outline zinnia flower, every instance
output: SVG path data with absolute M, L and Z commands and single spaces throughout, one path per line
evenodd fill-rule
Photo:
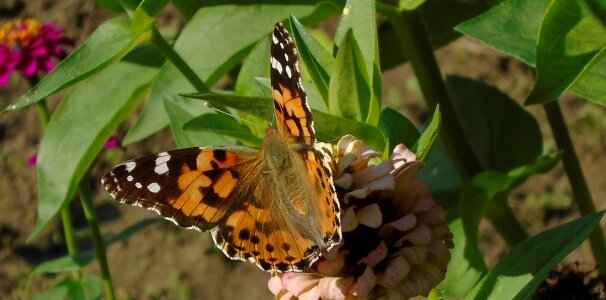
M 27 164 L 30 166 L 32 166 L 36 165 L 37 161 L 37 153 L 32 154 L 27 160 Z
M 598 272 L 595 264 L 587 263 L 574 262 L 567 264 L 561 264 L 551 271 L 544 281 L 535 292 L 532 298 L 536 300 L 551 299 L 583 299 L 594 300 L 606 299 L 606 294 L 604 286 L 598 277 Z
M 54 68 L 55 64 L 51 58 L 62 59 L 67 55 L 62 46 L 75 44 L 72 39 L 63 36 L 64 30 L 58 28 L 51 24 L 43 24 L 34 19 L 21 19 L 5 23 L 0 29 L 0 86 L 5 86 L 14 70 L 19 70 L 25 77 L 31 77 L 35 75 L 40 71 L 48 73 Z
M 111 149 L 119 147 L 121 147 L 121 140 L 116 136 L 112 136 L 105 142 L 104 147 L 106 149 Z
M 344 136 L 335 147 L 325 146 L 332 150 L 334 182 L 341 202 L 341 219 L 343 239 L 340 245 L 323 254 L 322 258 L 305 273 L 285 273 L 272 276 L 268 284 L 270 291 L 279 299 L 365 299 L 369 298 L 404 299 L 420 295 L 427 296 L 433 287 L 443 280 L 450 257 L 449 248 L 453 248 L 452 235 L 447 226 L 445 212 L 432 198 L 425 184 L 415 180 L 415 175 L 423 165 L 403 144 L 396 147 L 390 159 L 376 164 L 368 163 L 380 160 L 378 153 L 353 136 Z

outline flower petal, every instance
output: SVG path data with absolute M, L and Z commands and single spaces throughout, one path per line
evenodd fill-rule
M 378 204 L 377 203 L 373 203 L 362 208 L 356 211 L 356 216 L 360 224 L 366 225 L 371 228 L 379 228 L 382 223 L 382 214 Z
M 320 278 L 320 276 L 316 274 L 308 273 L 285 273 L 282 277 L 282 286 L 294 295 L 297 296 L 302 293 L 308 290 L 317 285 Z
M 377 283 L 384 287 L 390 288 L 395 286 L 403 280 L 411 271 L 411 267 L 407 260 L 401 256 L 397 256 L 389 261 L 385 271 L 377 276 Z
M 375 274 L 370 266 L 367 266 L 365 270 L 361 276 L 357 278 L 357 280 L 349 292 L 351 294 L 358 297 L 363 298 L 367 298 L 371 291 L 377 284 L 377 279 Z
M 325 277 L 320 280 L 318 286 L 319 286 L 320 294 L 322 299 L 327 299 L 342 300 L 346 299 L 348 292 L 353 285 L 353 278 L 329 277 Z
M 385 242 L 386 241 L 381 241 L 379 245 L 374 249 L 368 253 L 368 255 L 358 261 L 357 264 L 365 264 L 369 266 L 374 266 L 381 262 L 387 256 L 388 252 L 388 248 Z

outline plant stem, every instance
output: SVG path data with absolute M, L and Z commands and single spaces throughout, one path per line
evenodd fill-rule
M 60 211 L 61 216 L 64 234 L 65 241 L 69 256 L 74 256 L 78 253 L 77 240 L 73 224 L 72 219 L 69 203 Z M 43 133 L 46 128 L 50 119 L 50 115 L 47 104 L 46 99 L 42 99 L 36 103 Z M 40 81 L 37 75 L 30 77 L 26 77 L 32 88 Z M 72 273 L 72 274 L 76 280 L 81 280 L 81 273 L 78 269 Z
M 80 199 L 91 233 L 97 259 L 100 266 L 103 280 L 103 285 L 107 299 L 110 300 L 115 300 L 115 295 L 107 261 L 105 244 L 101 235 L 95 210 L 93 206 L 88 174 L 87 172 L 80 181 L 78 191 Z
M 508 193 L 502 193 L 495 196 L 495 198 L 486 208 L 485 214 L 487 218 L 509 247 L 511 247 L 520 243 L 529 237 L 526 231 L 519 222 L 508 223 L 512 220 L 517 220 L 512 210 L 507 201 Z
M 152 36 L 151 40 L 158 49 L 165 55 L 186 78 L 194 87 L 198 92 L 209 92 L 210 90 L 208 86 L 202 81 L 190 67 L 158 31 L 154 25 L 151 30 L 152 30 Z
M 394 27 L 402 50 L 406 58 L 410 61 L 429 109 L 433 111 L 438 103 L 440 106 L 443 125 L 440 129 L 442 139 L 448 154 L 464 181 L 469 179 L 485 170 L 481 163 L 475 155 L 459 121 L 450 96 L 441 74 L 432 48 L 429 42 L 423 21 L 417 11 L 405 11 L 401 12 L 395 7 L 387 4 L 377 3 L 377 9 L 388 18 Z M 510 228 L 516 228 L 509 232 L 506 241 L 511 242 L 525 240 L 527 235 L 513 213 L 500 213 L 492 212 L 490 207 L 486 216 L 497 228 L 505 229 Z
M 577 156 L 567 128 L 558 102 L 554 101 L 544 105 L 545 110 L 557 145 L 559 149 L 563 150 L 562 162 L 574 195 L 575 200 L 582 215 L 592 214 L 596 211 L 591 194 L 586 181 Z M 599 272 L 601 276 L 606 276 L 606 243 L 600 225 L 589 235 L 589 240 L 595 260 L 599 267 Z

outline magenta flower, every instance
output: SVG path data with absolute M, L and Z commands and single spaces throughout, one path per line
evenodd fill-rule
M 27 164 L 30 166 L 34 166 L 36 164 L 37 160 L 37 153 L 34 153 L 34 154 L 30 156 L 27 160 Z
M 52 58 L 62 59 L 66 57 L 67 53 L 63 50 L 63 46 L 68 45 L 72 46 L 74 44 L 73 40 L 67 37 L 63 36 L 64 30 L 58 28 L 51 24 L 43 24 L 34 19 L 21 19 L 5 23 L 0 29 L 0 86 L 5 86 L 8 82 L 10 77 L 15 70 L 19 70 L 24 76 L 31 77 L 35 75 L 40 71 L 47 73 L 51 71 L 55 65 Z
M 121 147 L 121 140 L 116 136 L 112 136 L 105 142 L 104 147 L 106 149 L 111 149 L 119 147 Z

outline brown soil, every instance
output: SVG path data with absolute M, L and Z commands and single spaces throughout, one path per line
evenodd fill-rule
M 209 235 L 177 228 L 168 222 L 160 221 L 122 242 L 112 245 L 108 251 L 109 264 L 119 299 L 267 299 L 271 296 L 266 287 L 268 276 L 251 264 L 230 261 L 220 254 L 204 254 L 212 243 Z M 55 223 L 41 236 L 29 244 L 26 240 L 35 223 L 37 201 L 35 168 L 26 165 L 27 158 L 35 152 L 41 136 L 40 125 L 36 109 L 32 107 L 0 116 L 0 261 L 0 299 L 29 299 L 45 290 L 57 279 L 53 276 L 30 275 L 31 270 L 42 261 L 61 256 L 66 254 L 59 222 Z M 521 63 L 507 58 L 470 39 L 463 38 L 438 51 L 439 63 L 444 73 L 459 74 L 482 80 L 499 88 L 521 103 L 532 87 L 532 72 Z M 606 112 L 603 108 L 571 96 L 564 96 L 560 101 L 598 209 L 606 208 L 606 178 L 603 174 L 606 164 L 604 159 L 606 139 Z M 562 168 L 558 166 L 548 174 L 537 176 L 513 193 L 510 201 L 521 221 L 533 233 L 578 217 L 578 212 L 572 203 L 570 189 Z M 43 0 L 20 1 L 10 0 L 0 4 L 0 23 L 16 16 L 33 16 L 44 22 L 54 21 L 79 43 L 89 36 L 96 26 L 113 15 L 97 7 L 94 1 L 76 0 L 57 1 Z M 417 123 L 427 115 L 420 93 L 409 66 L 403 66 L 385 73 L 383 78 L 385 103 L 401 110 Z M 118 205 L 103 192 L 95 179 L 94 185 L 95 199 L 104 232 L 117 232 L 145 217 L 156 217 L 155 213 L 132 207 Z M 93 172 L 96 179 L 114 163 L 143 154 L 174 148 L 168 130 L 145 142 L 128 148 L 126 153 L 116 149 L 105 151 Z M 481 249 L 492 266 L 505 251 L 504 243 L 489 233 L 492 229 L 486 224 Z M 14 75 L 8 87 L 0 90 L 0 106 L 5 107 L 28 89 L 27 81 Z M 545 137 L 546 152 L 556 147 L 541 107 L 528 107 L 529 111 L 538 119 Z M 584 244 L 566 259 L 591 261 L 592 257 L 588 245 Z M 78 205 L 71 205 L 77 227 L 83 231 L 86 227 L 86 222 Z M 170 11 L 160 21 L 169 24 L 180 23 L 174 12 Z M 92 264 L 83 273 L 98 273 L 98 265 Z M 51 109 L 55 107 L 61 95 L 49 98 Z M 85 239 L 79 246 L 88 250 L 92 245 Z

